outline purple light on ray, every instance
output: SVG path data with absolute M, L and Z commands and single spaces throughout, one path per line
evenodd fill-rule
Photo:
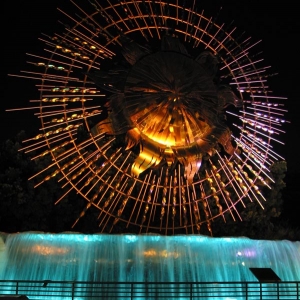
M 265 152 L 268 151 L 268 155 L 269 155 L 275 159 L 278 160 L 278 158 L 285 159 L 279 155 L 271 149 L 270 148 L 266 148 L 265 145 L 262 145 L 256 141 L 247 136 L 244 136 L 242 137 L 252 142 L 253 144 L 254 142 L 254 145 L 260 149 Z M 270 154 L 273 153 L 274 155 Z
M 270 137 L 270 136 L 263 133 L 252 128 L 248 126 L 246 126 L 246 128 L 252 130 L 250 131 L 254 131 L 254 132 L 266 137 L 275 141 L 283 145 L 286 144 L 272 137 Z

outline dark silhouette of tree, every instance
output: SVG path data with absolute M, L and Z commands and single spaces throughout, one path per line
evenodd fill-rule
M 267 201 L 262 203 L 265 209 L 260 208 L 262 207 L 254 202 L 247 203 L 246 208 L 240 210 L 243 221 L 242 222 L 229 219 L 226 224 L 222 224 L 219 220 L 213 224 L 213 231 L 216 236 L 246 236 L 250 238 L 261 239 L 279 239 L 300 240 L 300 229 L 295 226 L 288 220 L 283 212 L 284 207 L 282 192 L 286 186 L 284 179 L 287 171 L 287 165 L 285 161 L 281 161 L 274 163 L 271 167 L 271 173 L 274 181 L 269 180 L 268 184 L 270 185 L 271 189 L 264 187 L 263 192 Z
M 49 158 L 43 158 L 33 161 L 22 151 L 18 151 L 21 147 L 21 140 L 25 140 L 25 133 L 21 132 L 13 139 L 1 143 L 0 148 L 0 162 L 1 166 L 0 177 L 0 231 L 12 232 L 32 230 L 57 232 L 69 230 L 74 222 L 76 214 L 79 214 L 81 208 L 77 206 L 78 200 L 75 200 L 77 196 L 72 193 L 67 197 L 58 205 L 54 205 L 55 201 L 60 197 L 63 191 L 54 179 L 45 182 L 37 188 L 33 188 L 35 183 L 42 180 L 43 176 L 38 177 L 35 181 L 27 179 L 48 165 Z

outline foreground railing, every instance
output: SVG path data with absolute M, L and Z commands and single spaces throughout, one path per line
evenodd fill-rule
M 265 300 L 269 299 L 292 300 L 300 300 L 300 281 L 294 282 L 281 281 L 277 282 L 177 282 L 173 283 L 169 282 L 82 282 L 76 281 L 72 282 L 66 281 L 44 281 L 0 280 L 0 295 L 25 295 L 30 299 L 73 299 L 120 299 L 124 300 L 161 299 L 174 299 L 193 300 L 197 299 L 240 300 L 256 300 L 260 299 Z

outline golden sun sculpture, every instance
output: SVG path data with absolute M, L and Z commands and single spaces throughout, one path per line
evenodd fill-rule
M 180 233 L 211 232 L 212 222 L 217 218 L 242 220 L 239 211 L 250 202 L 256 202 L 263 208 L 264 198 L 260 190 L 272 180 L 269 168 L 276 160 L 283 159 L 272 149 L 271 142 L 280 142 L 276 136 L 282 133 L 284 97 L 274 96 L 267 85 L 267 68 L 262 65 L 263 59 L 252 52 L 259 42 L 254 42 L 242 35 L 235 38 L 236 28 L 226 29 L 197 10 L 193 1 L 187 6 L 185 1 L 142 0 L 124 1 L 101 1 L 91 0 L 84 4 L 71 2 L 75 6 L 71 16 L 61 10 L 66 25 L 63 33 L 42 37 L 46 47 L 44 55 L 32 55 L 30 64 L 42 71 L 30 72 L 30 76 L 41 81 L 37 86 L 40 92 L 37 109 L 37 115 L 41 122 L 41 133 L 26 141 L 25 152 L 41 151 L 34 159 L 48 155 L 53 163 L 31 178 L 42 178 L 36 186 L 56 176 L 65 190 L 63 195 L 56 203 L 60 202 L 73 189 L 87 201 L 86 206 L 74 224 L 92 207 L 99 209 L 99 226 L 101 232 L 110 232 L 118 222 L 124 221 L 129 232 L 136 226 L 141 233 L 152 232 L 167 234 Z M 84 140 L 77 138 L 78 132 L 83 129 L 88 133 Z

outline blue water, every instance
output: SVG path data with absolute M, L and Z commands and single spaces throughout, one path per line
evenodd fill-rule
M 150 282 L 173 281 L 207 282 L 218 281 L 258 281 L 248 268 L 253 267 L 271 267 L 283 281 L 300 281 L 300 242 L 282 241 L 253 240 L 246 238 L 214 238 L 196 235 L 190 236 L 126 235 L 111 235 L 99 234 L 91 235 L 68 233 L 57 234 L 45 233 L 27 232 L 14 234 L 0 234 L 0 279 L 11 280 L 44 280 L 67 281 L 120 281 L 124 282 L 133 281 L 139 282 L 144 281 Z

